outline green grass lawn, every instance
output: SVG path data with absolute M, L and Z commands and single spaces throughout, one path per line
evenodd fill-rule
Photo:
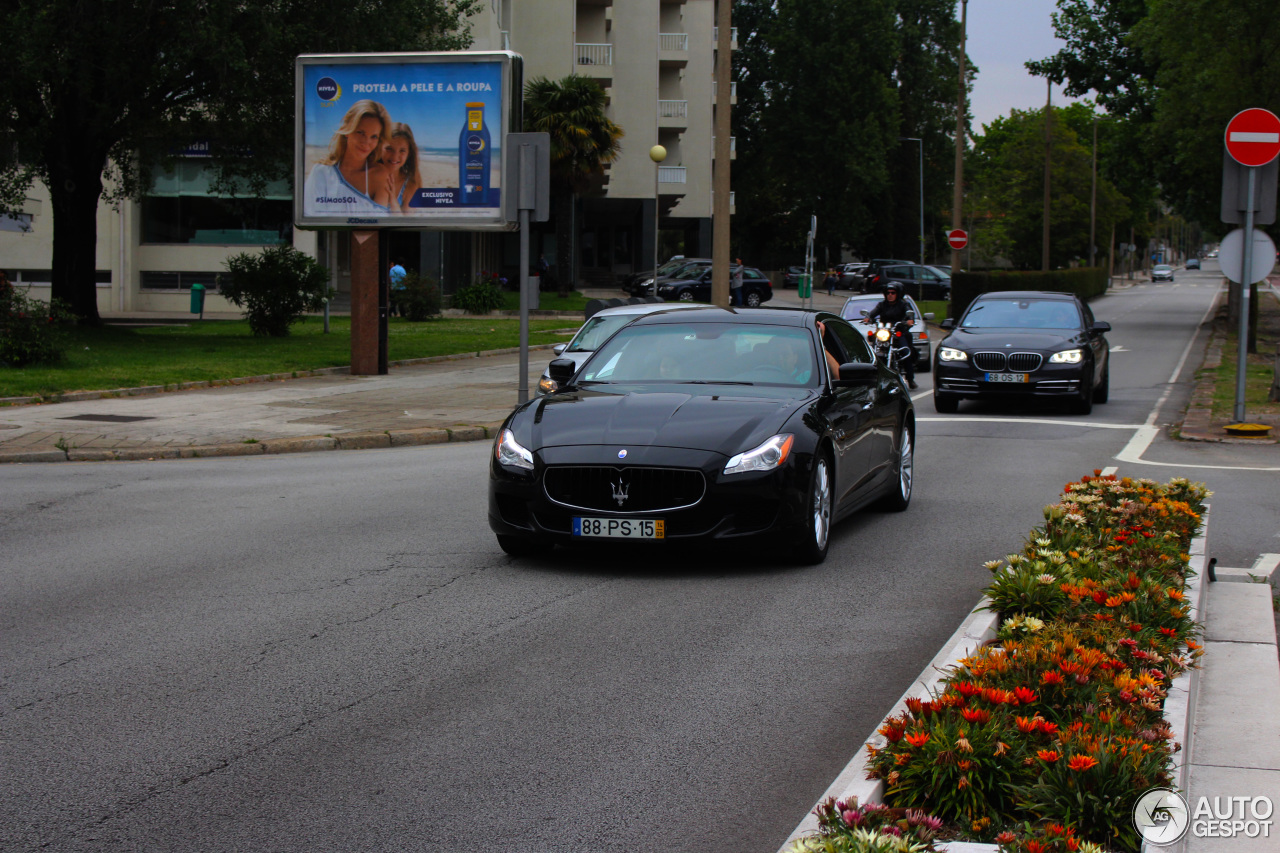
M 1244 401 L 1247 419 L 1251 420 L 1258 415 L 1280 415 L 1280 403 L 1267 399 L 1274 374 L 1277 349 L 1280 344 L 1280 301 L 1270 294 L 1263 292 L 1258 297 L 1257 352 L 1246 356 L 1245 391 Z M 1229 332 L 1222 349 L 1221 363 L 1215 372 L 1212 416 L 1215 420 L 1228 419 L 1234 415 L 1237 385 L 1238 350 L 1236 328 L 1227 322 L 1225 307 L 1214 321 Z
M 246 321 L 193 320 L 188 324 L 144 327 L 105 326 L 98 328 L 76 327 L 69 330 L 66 356 L 59 365 L 0 369 L 0 396 L 48 396 L 74 390 L 100 390 L 252 376 L 350 365 L 350 318 L 340 316 L 331 318 L 329 334 L 323 334 L 323 321 L 315 316 L 293 325 L 288 338 L 253 337 Z M 388 356 L 391 361 L 507 348 L 519 346 L 519 318 L 489 318 L 448 318 L 419 323 L 393 317 L 388 324 Z M 581 323 L 573 318 L 530 318 L 530 345 L 564 342 Z

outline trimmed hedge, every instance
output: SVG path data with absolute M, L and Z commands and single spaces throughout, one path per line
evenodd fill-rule
M 976 297 L 983 293 L 1012 290 L 1065 292 L 1072 293 L 1087 301 L 1106 292 L 1108 285 L 1108 274 L 1105 268 L 1095 267 L 1045 271 L 1013 271 L 995 270 L 979 272 L 964 272 L 953 275 L 949 316 L 958 319 Z

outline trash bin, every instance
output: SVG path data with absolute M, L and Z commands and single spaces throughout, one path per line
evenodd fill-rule
M 205 297 L 205 286 L 198 283 L 191 284 L 190 307 L 190 313 L 196 314 L 200 314 L 202 319 Z
M 798 297 L 802 299 L 810 298 L 812 295 L 812 274 L 803 274 L 798 277 Z

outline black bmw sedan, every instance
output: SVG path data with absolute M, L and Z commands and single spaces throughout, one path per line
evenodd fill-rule
M 840 317 L 825 312 L 777 309 L 736 310 L 710 307 L 649 314 L 623 327 L 576 370 L 570 361 L 553 361 L 550 370 L 556 390 L 516 407 L 498 432 L 490 465 L 489 522 L 502 548 L 512 555 L 537 554 L 556 544 L 593 543 L 661 548 L 694 541 L 781 543 L 798 562 L 819 563 L 826 557 L 832 524 L 873 502 L 893 511 L 907 508 L 912 494 L 915 420 L 912 404 L 901 376 L 876 362 L 862 335 Z
M 957 325 L 950 317 L 941 326 L 951 333 L 938 344 L 934 364 L 934 408 L 940 413 L 955 413 L 961 399 L 1012 398 L 1055 398 L 1068 401 L 1075 412 L 1088 415 L 1094 403 L 1106 403 L 1109 393 L 1109 346 L 1104 334 L 1112 329 L 1109 323 L 1095 320 L 1089 306 L 1073 294 L 1053 292 L 1007 291 L 982 294 L 972 302 Z

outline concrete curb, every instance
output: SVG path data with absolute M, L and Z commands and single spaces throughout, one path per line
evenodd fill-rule
M 885 788 L 883 780 L 867 779 L 867 750 L 869 746 L 882 747 L 886 741 L 878 731 L 888 719 L 907 710 L 906 699 L 913 698 L 928 699 L 949 670 L 995 636 L 998 617 L 996 613 L 983 610 L 991 602 L 985 596 L 921 674 L 880 722 L 849 762 L 780 847 L 780 853 L 799 838 L 817 833 L 818 825 L 814 809 L 829 797 L 845 800 L 855 796 L 859 803 L 882 802 Z M 1164 716 L 1183 747 L 1170 758 L 1175 785 L 1184 791 L 1191 754 L 1195 704 L 1199 683 L 1199 666 L 1174 679 L 1164 705 Z M 1206 505 L 1200 534 L 1191 541 L 1189 566 L 1194 573 L 1187 584 L 1192 620 L 1202 618 L 1209 509 Z M 948 853 L 996 853 L 997 845 L 971 842 L 942 843 L 939 849 Z
M 207 458 L 340 450 L 373 449 L 489 440 L 496 436 L 500 423 L 451 429 L 426 428 L 343 434 L 335 436 L 307 436 L 211 445 L 173 446 L 147 446 L 127 448 L 92 448 L 0 450 L 0 464 L 68 462 L 148 461 L 183 458 Z

